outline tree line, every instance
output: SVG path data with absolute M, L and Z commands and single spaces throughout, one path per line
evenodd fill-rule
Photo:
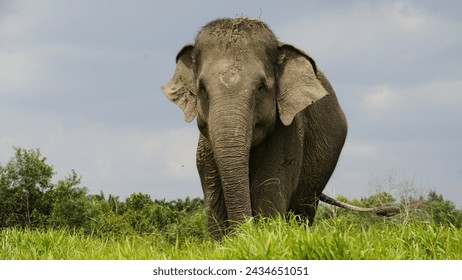
M 95 195 L 89 193 L 87 188 L 80 186 L 81 178 L 74 170 L 63 179 L 53 182 L 54 168 L 38 150 L 29 150 L 14 147 L 15 155 L 4 164 L 0 164 L 0 228 L 14 227 L 19 228 L 67 228 L 95 235 L 115 234 L 119 235 L 130 234 L 161 234 L 175 240 L 182 236 L 206 236 L 203 199 L 189 198 L 170 201 L 152 199 L 148 194 L 134 193 L 123 200 L 116 196 L 100 193 Z M 453 202 L 447 200 L 440 194 L 431 191 L 427 197 L 397 199 L 384 191 L 366 198 L 349 200 L 344 197 L 336 198 L 359 206 L 370 207 L 381 205 L 401 205 L 402 213 L 395 220 L 401 222 L 415 220 L 442 225 L 462 227 L 462 210 L 457 209 Z M 358 220 L 365 223 L 381 222 L 381 219 L 369 214 L 360 214 L 326 206 L 321 206 L 317 215 L 318 220 L 339 217 Z
M 204 202 L 198 198 L 192 199 L 188 198 L 171 201 L 152 199 L 149 195 L 135 192 L 122 201 L 118 196 L 106 195 L 102 192 L 95 195 L 89 193 L 87 188 L 80 186 L 81 178 L 74 170 L 63 179 L 53 183 L 52 179 L 55 174 L 53 167 L 47 163 L 47 159 L 37 150 L 28 150 L 20 148 L 14 148 L 16 154 L 5 164 L 0 164 L 0 228 L 10 227 L 29 228 L 69 228 L 93 234 L 165 234 L 177 232 L 180 227 L 183 234 L 203 236 L 205 229 L 205 224 L 202 212 Z

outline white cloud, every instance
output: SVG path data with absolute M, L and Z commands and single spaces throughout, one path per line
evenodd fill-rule
M 0 50 L 0 96 L 11 95 L 24 92 L 26 90 L 35 87 L 39 81 L 40 71 L 38 71 L 39 67 L 36 61 L 26 54 L 10 51 Z
M 391 89 L 384 87 L 379 87 L 374 89 L 367 93 L 363 99 L 362 105 L 365 110 L 371 114 L 379 114 L 385 112 L 389 112 L 393 110 L 393 107 L 395 107 L 398 105 L 395 103 L 399 102 L 398 97 Z
M 0 14 L 0 36 L 1 40 L 0 51 L 0 96 L 22 93 L 28 89 L 35 87 L 39 81 L 41 70 L 37 60 L 30 51 L 31 50 L 22 43 L 18 43 L 29 37 L 41 22 L 49 15 L 51 7 L 49 1 L 12 1 L 1 4 L 4 13 Z
M 462 77 L 461 80 L 440 80 L 430 81 L 415 85 L 411 87 L 382 86 L 378 86 L 371 88 L 363 88 L 361 107 L 370 116 L 378 116 L 398 114 L 423 113 L 427 110 L 442 110 L 441 113 L 447 113 L 449 112 L 458 113 L 459 109 L 462 104 Z
M 4 9 L 10 9 L 9 13 L 6 13 L 0 16 L 0 34 L 7 36 L 19 36 L 26 35 L 23 33 L 27 33 L 36 28 L 36 24 L 40 22 L 49 14 L 51 6 L 50 5 L 50 1 L 45 0 L 40 2 L 36 1 L 16 1 L 12 3 L 11 2 L 2 7 Z M 8 7 L 8 4 L 12 6 Z
M 296 44 L 310 52 L 311 50 L 317 56 L 330 55 L 334 54 L 338 56 L 348 53 L 352 51 L 357 51 L 357 47 L 365 47 L 364 42 L 369 42 L 377 31 L 378 27 L 374 18 L 378 15 L 373 15 L 371 9 L 368 5 L 356 5 L 341 13 L 335 10 L 320 11 L 316 17 L 307 17 L 297 21 L 293 21 L 289 22 L 290 25 L 281 30 L 280 35 L 283 40 Z M 307 34 L 303 36 L 299 35 Z
M 437 41 L 439 48 L 453 46 L 458 39 L 458 31 L 461 27 L 460 23 L 452 22 L 448 19 L 441 17 L 417 3 L 396 1 L 383 1 L 371 2 L 353 1 L 350 5 L 341 10 L 335 9 L 329 9 L 321 10 L 314 16 L 303 17 L 298 20 L 288 21 L 288 25 L 281 28 L 277 32 L 281 39 L 294 44 L 312 54 L 315 59 L 321 58 L 322 65 L 329 63 L 334 66 L 341 61 L 349 62 L 356 61 L 351 67 L 360 67 L 372 59 L 376 60 L 381 57 L 394 57 L 398 60 L 402 58 L 413 57 L 416 53 L 431 52 Z M 459 28 L 455 28 L 457 24 Z
M 414 7 L 408 3 L 400 2 L 391 3 L 391 6 L 384 10 L 384 15 L 388 15 L 386 18 L 399 29 L 403 29 L 409 32 L 420 32 L 431 25 L 430 19 L 421 11 Z
M 431 81 L 427 83 L 422 84 L 410 90 L 409 97 L 407 101 L 410 103 L 425 104 L 426 108 L 441 108 L 445 110 L 457 110 L 458 113 L 462 104 L 462 75 L 459 80 L 441 80 Z

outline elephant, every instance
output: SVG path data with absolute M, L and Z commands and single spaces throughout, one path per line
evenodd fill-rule
M 319 200 L 343 207 L 350 207 L 327 196 L 322 193 L 336 166 L 347 135 L 347 122 L 330 82 L 318 68 L 314 59 L 305 52 L 289 44 L 279 42 L 266 23 L 258 19 L 238 17 L 216 19 L 205 25 L 196 36 L 194 44 L 185 45 L 177 54 L 175 73 L 169 82 L 162 87 L 165 96 L 183 110 L 185 122 L 190 122 L 196 117 L 199 133 L 196 161 L 205 201 L 208 231 L 214 238 L 219 239 L 247 218 L 257 216 L 270 217 L 290 211 L 308 220 L 309 224 L 313 223 Z M 394 214 L 395 209 L 362 209 L 386 216 Z

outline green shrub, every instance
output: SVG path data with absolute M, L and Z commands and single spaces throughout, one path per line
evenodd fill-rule
M 81 228 L 86 224 L 90 214 L 90 209 L 91 203 L 87 196 L 87 188 L 79 188 L 75 186 L 80 185 L 80 179 L 76 173 L 72 171 L 70 176 L 58 182 L 52 191 L 48 192 L 47 196 L 50 200 L 52 204 L 52 209 L 49 218 L 49 224 L 55 227 L 60 227 Z
M 50 214 L 52 205 L 51 201 L 46 198 L 45 194 L 53 189 L 53 184 L 50 182 L 54 174 L 53 167 L 46 163 L 46 158 L 42 156 L 39 150 L 27 150 L 19 148 L 14 148 L 15 152 L 15 157 L 11 158 L 5 166 L 0 165 L 0 227 L 8 227 L 13 226 L 26 227 L 36 227 L 45 222 Z

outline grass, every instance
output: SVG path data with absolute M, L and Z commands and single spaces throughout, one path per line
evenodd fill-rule
M 256 223 L 252 221 L 244 223 L 234 234 L 227 236 L 219 242 L 197 237 L 178 238 L 172 241 L 158 235 L 93 236 L 67 230 L 40 230 L 6 229 L 0 230 L 0 259 L 26 259 L 30 260 L 43 259 L 79 259 L 92 260 L 107 259 L 111 260 L 128 259 L 247 259 L 298 259 L 323 260 L 330 259 L 353 260 L 376 259 L 381 260 L 388 259 L 409 260 L 462 259 L 462 229 L 449 226 L 440 226 L 423 223 L 398 224 L 388 223 L 379 223 L 372 225 L 363 225 L 339 218 L 328 220 L 321 220 L 313 227 L 301 226 L 293 217 L 287 221 L 281 218 L 263 220 Z

